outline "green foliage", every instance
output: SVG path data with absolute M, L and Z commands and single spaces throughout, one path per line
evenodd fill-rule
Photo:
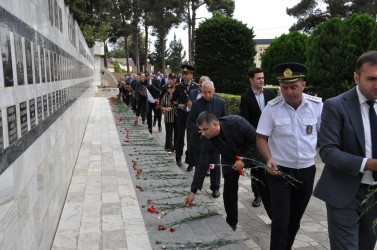
M 218 91 L 232 94 L 241 93 L 248 87 L 247 80 L 247 73 L 249 68 L 253 66 L 253 62 L 255 54 L 255 43 L 253 30 L 248 28 L 245 24 L 235 19 L 217 14 L 201 23 L 196 31 L 195 65 L 196 69 L 195 76 L 198 78 L 203 75 L 209 76 L 214 83 Z
M 114 68 L 114 72 L 120 73 L 122 71 L 120 65 L 120 63 L 116 60 L 114 61 L 113 62 Z
M 241 96 L 239 95 L 234 95 L 222 93 L 217 93 L 221 99 L 222 98 L 226 103 L 227 115 L 240 115 L 240 108 Z
M 162 71 L 162 54 L 163 56 L 162 49 L 162 43 L 166 43 L 166 39 L 162 39 L 159 35 L 154 43 L 155 51 L 150 54 L 150 61 L 151 65 L 155 65 L 154 66 L 155 71 Z M 165 56 L 167 53 L 167 51 L 165 51 Z
M 126 54 L 124 48 L 119 48 L 117 47 L 107 53 L 107 57 L 109 58 L 113 57 L 111 58 L 126 58 Z
M 180 38 L 179 40 L 176 39 L 176 35 L 174 33 L 174 38 L 170 43 L 169 50 L 168 48 L 167 54 L 167 58 L 166 62 L 168 66 L 169 65 L 172 72 L 179 72 L 181 68 L 180 67 L 183 63 L 186 53 L 183 48 L 183 45 Z M 182 53 L 183 50 L 183 55 Z
M 273 67 L 281 63 L 288 62 L 296 62 L 305 64 L 306 60 L 306 45 L 308 38 L 307 34 L 302 34 L 297 31 L 295 31 L 288 34 L 284 34 L 278 38 L 272 41 L 270 45 L 262 56 L 262 63 L 261 68 L 263 69 L 265 77 L 265 82 L 269 84 L 278 84 L 278 80 L 276 78 L 276 74 L 272 72 Z
M 359 15 L 355 15 L 344 21 L 339 18 L 334 18 L 318 26 L 313 32 L 308 41 L 307 48 L 307 65 L 310 69 L 307 78 L 310 85 L 314 87 L 318 95 L 324 98 L 324 99 L 335 96 L 348 90 L 354 86 L 353 75 L 357 58 L 363 53 L 369 50 L 374 40 L 373 34 L 376 34 L 376 21 L 367 14 Z

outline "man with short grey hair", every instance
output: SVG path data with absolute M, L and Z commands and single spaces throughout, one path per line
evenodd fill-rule
M 190 158 L 190 163 L 189 167 L 194 168 L 192 167 L 197 165 L 199 159 L 201 143 L 200 136 L 201 136 L 199 126 L 195 123 L 200 113 L 204 111 L 207 111 L 214 114 L 218 118 L 226 116 L 226 110 L 225 101 L 215 95 L 215 90 L 214 85 L 212 81 L 207 80 L 203 82 L 202 89 L 202 93 L 203 97 L 193 102 L 188 118 L 187 126 L 190 132 L 190 152 L 189 150 Z M 220 177 L 221 173 L 219 167 L 214 169 L 210 170 L 210 178 L 211 184 L 210 188 L 213 192 L 212 196 L 217 199 L 220 195 L 219 189 L 220 187 Z M 214 154 L 212 163 L 219 164 L 220 162 L 219 154 Z M 188 171 L 192 171 L 189 168 Z

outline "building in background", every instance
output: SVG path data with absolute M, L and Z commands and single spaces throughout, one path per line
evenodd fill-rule
M 254 40 L 256 43 L 256 52 L 257 52 L 255 56 L 254 60 L 256 67 L 261 67 L 262 60 L 262 56 L 271 43 L 273 39 L 254 39 Z

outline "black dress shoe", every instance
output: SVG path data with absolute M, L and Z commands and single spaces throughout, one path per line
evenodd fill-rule
M 187 172 L 189 172 L 193 170 L 193 166 L 191 165 L 190 164 L 187 168 Z
M 180 168 L 182 165 L 181 159 L 176 159 L 176 163 Z
M 255 207 L 259 207 L 261 202 L 261 196 L 256 196 L 253 202 L 252 201 L 252 206 Z
M 149 129 L 149 133 L 152 134 L 152 129 Z
M 213 198 L 217 198 L 221 196 L 220 195 L 219 189 L 214 189 L 216 190 L 213 190 L 212 196 Z
M 153 128 L 156 124 L 156 121 L 153 122 Z
M 160 125 L 158 128 L 159 133 L 160 132 L 162 132 L 162 127 Z
M 232 231 L 236 231 L 237 227 L 236 225 L 234 226 L 229 226 L 234 230 Z

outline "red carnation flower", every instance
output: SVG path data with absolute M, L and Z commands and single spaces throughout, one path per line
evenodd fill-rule
M 174 232 L 175 230 L 172 226 L 170 229 L 171 232 Z
M 239 161 L 241 160 L 241 157 L 240 156 L 236 156 L 236 160 Z
M 161 241 L 156 240 L 156 244 L 161 244 Z
M 245 176 L 244 171 L 243 173 L 242 169 L 240 169 L 239 172 L 240 175 Z

